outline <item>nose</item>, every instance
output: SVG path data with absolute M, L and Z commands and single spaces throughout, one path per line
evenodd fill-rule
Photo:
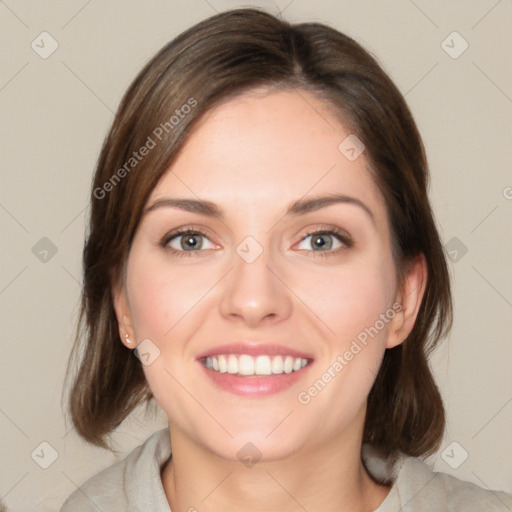
M 252 328 L 262 325 L 268 325 L 282 321 L 290 316 L 292 309 L 292 303 L 291 292 L 268 256 L 268 251 L 264 250 L 255 260 L 249 263 L 236 252 L 233 257 L 233 267 L 226 277 L 220 303 L 220 312 L 223 317 L 233 321 L 238 321 Z

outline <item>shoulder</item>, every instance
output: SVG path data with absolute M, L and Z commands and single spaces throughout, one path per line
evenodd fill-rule
M 473 512 L 512 512 L 512 495 L 502 491 L 485 489 L 475 484 L 457 478 L 445 473 L 434 471 L 422 460 L 412 457 L 404 457 L 397 481 L 399 495 L 404 505 L 410 503 L 410 510 L 443 510 Z
M 129 510 L 127 505 L 126 486 L 126 471 L 130 457 L 137 454 L 141 447 L 139 446 L 126 457 L 122 460 L 118 461 L 91 477 L 87 481 L 81 485 L 66 499 L 59 512 L 97 512 L 98 510 L 113 511 Z
M 66 500 L 62 506 L 59 512 L 74 512 L 81 511 L 85 512 L 101 510 L 125 510 L 126 504 L 126 499 L 124 489 L 126 462 L 126 458 L 113 464 L 90 478 L 76 489 Z
M 382 483 L 392 484 L 394 490 L 377 511 L 382 512 L 399 507 L 404 512 L 429 512 L 433 510 L 439 511 L 464 512 L 512 512 L 512 495 L 502 491 L 489 490 L 442 472 L 433 471 L 429 465 L 420 459 L 399 453 L 389 458 L 384 457 L 375 447 L 368 445 L 363 445 L 363 460 L 368 470 L 376 480 Z
M 155 457 L 158 450 L 165 438 L 165 432 L 169 431 L 165 429 L 152 434 L 145 442 L 134 449 L 124 458 L 114 463 L 91 477 L 77 488 L 63 503 L 60 512 L 96 512 L 100 510 L 107 512 L 139 512 L 138 508 L 134 506 L 133 493 L 143 491 L 146 484 L 146 479 L 154 477 L 147 472 L 151 466 L 158 463 Z M 140 472 L 141 467 L 146 471 Z

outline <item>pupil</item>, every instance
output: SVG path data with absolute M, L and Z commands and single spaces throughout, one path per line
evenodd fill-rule
M 322 247 L 326 246 L 329 250 L 331 244 L 327 243 L 325 240 L 324 235 L 321 235 L 314 238 L 314 244 L 318 246 L 318 247 Z
M 198 236 L 199 235 L 188 235 L 185 240 L 185 243 L 190 245 L 185 245 L 184 248 L 186 250 L 191 248 L 195 248 L 195 247 L 200 245 L 198 241 L 194 238 Z

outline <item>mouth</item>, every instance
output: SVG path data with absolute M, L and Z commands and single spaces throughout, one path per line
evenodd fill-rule
M 219 355 L 203 357 L 200 360 L 204 366 L 208 369 L 218 373 L 242 376 L 264 376 L 288 374 L 299 371 L 311 362 L 310 358 L 294 357 L 291 355 L 266 355 L 252 356 L 248 354 L 219 354 Z
M 307 375 L 315 359 L 309 354 L 300 352 L 294 349 L 276 345 L 253 345 L 245 343 L 220 346 L 200 354 L 197 361 L 210 380 L 218 389 L 237 395 L 252 398 L 257 398 L 281 392 L 289 388 Z

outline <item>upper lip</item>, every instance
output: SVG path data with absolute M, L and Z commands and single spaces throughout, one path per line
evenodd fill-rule
M 240 355 L 245 354 L 253 356 L 264 355 L 276 355 L 291 356 L 295 358 L 314 359 L 311 354 L 299 351 L 295 349 L 280 345 L 274 344 L 268 344 L 260 343 L 260 344 L 235 342 L 227 344 L 215 346 L 201 353 L 197 356 L 197 360 L 211 356 L 215 356 L 223 354 L 236 354 Z

